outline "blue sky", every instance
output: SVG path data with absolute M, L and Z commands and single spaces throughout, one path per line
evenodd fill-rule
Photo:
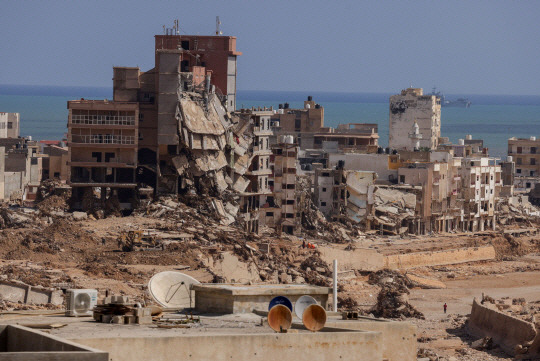
M 238 59 L 238 88 L 242 90 L 285 90 L 353 92 L 394 92 L 411 85 L 429 90 L 435 85 L 447 93 L 536 95 L 540 85 L 540 20 L 540 1 L 321 1 L 236 1 L 232 0 L 194 1 L 20 1 L 0 0 L 0 84 L 112 86 L 112 66 L 139 66 L 144 71 L 153 67 L 153 35 L 162 33 L 162 25 L 172 26 L 174 18 L 180 20 L 181 33 L 211 35 L 215 29 L 215 16 L 220 15 L 223 34 L 237 36 L 237 49 L 245 54 Z

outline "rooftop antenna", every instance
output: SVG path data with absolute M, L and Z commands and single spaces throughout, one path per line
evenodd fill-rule
M 174 25 L 173 29 L 175 30 L 175 35 L 179 35 L 179 20 L 177 19 L 175 20 L 174 21 Z
M 216 16 L 216 29 L 215 34 L 216 36 L 221 35 L 222 35 L 222 31 L 220 29 L 221 22 L 220 21 L 219 16 Z

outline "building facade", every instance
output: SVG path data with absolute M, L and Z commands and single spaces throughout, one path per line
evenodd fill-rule
M 409 88 L 404 90 L 398 95 L 394 95 L 390 97 L 389 113 L 389 147 L 393 149 L 399 149 L 414 150 L 417 144 L 422 148 L 436 149 L 439 143 L 441 123 L 441 107 L 440 98 L 433 95 L 423 95 L 423 89 L 419 88 Z M 414 132 L 417 125 L 418 133 Z

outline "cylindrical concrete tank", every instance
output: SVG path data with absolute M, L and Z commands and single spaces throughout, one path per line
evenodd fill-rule
M 458 145 L 464 145 L 464 139 L 458 139 Z
M 508 162 L 512 162 L 513 161 L 513 157 L 511 156 L 507 156 L 507 160 Z
M 468 140 L 472 140 L 472 135 L 468 134 L 468 136 L 467 134 L 465 139 Z

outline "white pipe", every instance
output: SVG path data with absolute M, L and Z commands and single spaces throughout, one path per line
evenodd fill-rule
M 337 307 L 337 282 L 338 268 L 337 263 L 338 265 L 337 259 L 334 259 L 333 262 L 333 311 L 336 312 L 337 312 L 338 308 Z

